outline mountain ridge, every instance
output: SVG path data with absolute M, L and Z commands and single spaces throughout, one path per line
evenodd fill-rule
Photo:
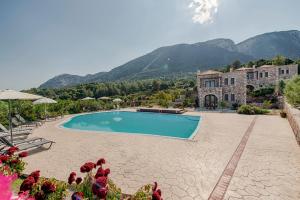
M 230 64 L 235 60 L 239 60 L 244 63 L 252 60 L 261 59 L 268 59 L 280 54 L 293 59 L 300 58 L 300 31 L 294 30 L 282 31 L 266 33 L 254 36 L 236 44 L 233 40 L 225 38 L 219 38 L 192 44 L 188 44 L 182 43 L 158 48 L 144 55 L 134 59 L 107 72 L 101 72 L 94 74 L 90 74 L 83 76 L 68 74 L 64 74 L 56 76 L 42 84 L 39 88 L 58 88 L 72 86 L 79 84 L 95 82 L 103 82 L 121 80 L 126 80 L 150 78 L 167 76 L 171 74 L 193 72 L 200 70 L 206 70 Z

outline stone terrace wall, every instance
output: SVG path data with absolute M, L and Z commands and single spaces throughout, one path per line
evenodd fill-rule
M 300 145 L 300 110 L 293 108 L 292 106 L 285 102 L 284 109 L 287 114 L 287 117 L 290 124 L 293 130 L 298 144 Z

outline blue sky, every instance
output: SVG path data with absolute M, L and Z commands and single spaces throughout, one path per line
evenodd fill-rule
M 43 82 L 56 75 L 66 73 L 83 75 L 103 71 L 107 71 L 137 57 L 147 53 L 159 47 L 179 43 L 193 43 L 216 38 L 231 38 L 237 43 L 249 37 L 266 32 L 295 29 L 300 30 L 299 10 L 300 0 L 286 0 L 282 1 L 276 0 L 42 0 L 28 0 L 24 1 L 12 0 L 0 0 L 0 89 L 24 89 L 38 86 Z

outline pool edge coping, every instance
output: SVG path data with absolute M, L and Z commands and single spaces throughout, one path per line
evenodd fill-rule
M 111 110 L 107 111 L 100 111 L 84 113 L 75 114 L 70 116 L 68 116 L 68 118 L 63 120 L 55 125 L 56 128 L 63 130 L 74 131 L 78 132 L 97 133 L 104 134 L 111 133 L 115 135 L 118 134 L 120 135 L 120 133 L 125 135 L 138 136 L 146 136 L 150 137 L 152 136 L 165 138 L 170 139 L 176 139 L 186 141 L 197 141 L 193 138 L 199 133 L 200 129 L 200 125 L 202 121 L 202 115 L 196 115 L 200 117 L 200 118 L 196 127 L 192 134 L 187 138 L 174 137 L 170 136 L 166 136 L 154 134 L 137 133 L 127 132 L 122 132 L 104 131 L 86 130 L 74 129 L 65 127 L 62 125 L 68 122 L 73 118 L 78 116 L 92 114 L 96 113 L 113 112 L 117 112 L 115 111 L 122 112 L 136 112 L 138 111 L 119 110 Z M 193 117 L 195 115 L 191 115 L 181 114 L 184 116 L 189 116 Z

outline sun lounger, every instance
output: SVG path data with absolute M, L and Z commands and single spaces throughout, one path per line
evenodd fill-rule
M 29 131 L 33 130 L 33 128 L 37 127 L 35 126 L 30 126 L 24 125 L 20 122 L 16 119 L 18 118 L 13 117 L 12 119 L 12 123 L 15 127 L 16 130 L 31 130 Z
M 20 121 L 23 125 L 32 126 L 38 126 L 42 125 L 42 122 L 41 121 L 29 122 L 24 119 L 21 115 L 17 114 L 15 116 L 19 122 Z
M 0 143 L 1 147 L 0 148 L 0 152 L 3 153 L 5 152 L 7 148 L 14 146 L 18 147 L 19 151 L 27 150 L 29 149 L 42 147 L 43 146 L 49 144 L 49 147 L 46 149 L 50 149 L 52 145 L 55 142 L 42 138 L 38 138 L 38 137 L 27 139 L 15 141 L 13 144 L 7 139 L 8 137 L 8 135 L 3 134 L 2 136 L 0 133 Z
M 25 130 L 17 129 L 13 129 L 13 136 L 19 137 L 20 136 L 26 136 L 32 133 L 31 130 Z M 5 133 L 6 135 L 6 133 L 10 135 L 10 131 L 0 123 L 0 133 Z

